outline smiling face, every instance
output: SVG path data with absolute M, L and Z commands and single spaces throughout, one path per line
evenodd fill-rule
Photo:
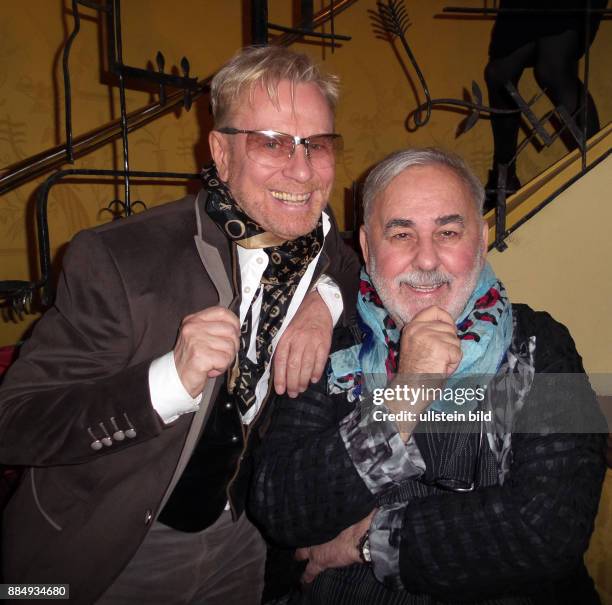
M 457 319 L 474 289 L 485 258 L 488 232 L 475 207 L 468 186 L 450 169 L 441 165 L 411 166 L 394 178 L 386 189 L 376 197 L 368 222 L 367 231 L 362 227 L 360 237 L 367 270 L 387 310 L 400 327 L 410 322 L 419 311 L 434 305 L 441 307 Z
M 303 145 L 299 145 L 292 156 L 282 168 L 274 168 L 260 165 L 246 155 L 246 134 L 228 135 L 212 131 L 209 139 L 212 153 L 220 178 L 227 183 L 235 200 L 249 217 L 259 224 L 263 229 L 283 239 L 294 239 L 314 229 L 329 198 L 335 174 L 335 165 L 315 169 L 308 159 Z M 249 97 L 248 91 L 241 101 L 235 103 L 235 109 L 226 123 L 233 128 L 248 130 L 272 130 L 302 137 L 333 132 L 333 115 L 328 103 L 316 84 L 302 83 L 294 86 L 292 99 L 291 82 L 282 80 L 278 86 L 278 104 L 273 103 L 264 89 L 258 85 Z

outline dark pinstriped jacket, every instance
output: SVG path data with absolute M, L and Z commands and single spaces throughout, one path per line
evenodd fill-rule
M 345 528 L 365 517 L 376 506 L 381 508 L 375 519 L 374 570 L 378 578 L 401 592 L 392 592 L 379 583 L 361 591 L 354 585 L 365 572 L 349 568 L 324 572 L 314 586 L 325 603 L 436 603 L 440 601 L 477 602 L 510 596 L 508 603 L 597 603 L 582 561 L 592 531 L 604 473 L 603 434 L 572 433 L 578 426 L 599 427 L 602 418 L 569 331 L 546 314 L 513 304 L 514 330 L 510 351 L 496 378 L 501 386 L 492 405 L 513 418 L 514 434 L 492 434 L 479 449 L 477 432 L 460 435 L 431 426 L 420 426 L 414 437 L 415 444 L 401 469 L 390 444 L 397 429 L 388 423 L 371 424 L 363 432 L 360 411 L 341 394 L 327 395 L 325 378 L 295 401 L 282 396 L 275 406 L 265 443 L 256 454 L 256 471 L 251 490 L 250 511 L 270 539 L 284 546 L 299 547 L 327 542 Z M 529 387 L 532 373 L 573 374 L 572 391 Z M 436 488 L 435 480 L 450 474 L 469 483 L 475 472 L 478 486 L 472 493 L 450 493 Z M 535 413 L 541 430 L 517 430 L 529 413 Z M 345 331 L 338 335 L 336 349 L 350 346 L 355 340 Z M 505 389 L 508 375 L 517 382 L 512 393 Z M 564 594 L 569 586 L 578 599 Z

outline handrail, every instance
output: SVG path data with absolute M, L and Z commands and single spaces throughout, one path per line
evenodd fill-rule
M 44 173 L 59 167 L 68 162 L 66 144 L 62 144 L 7 167 L 0 177 L 0 195 L 10 191 Z M 82 156 L 121 136 L 121 121 L 118 119 L 74 139 L 73 144 L 74 157 Z M 184 94 L 181 90 L 168 95 L 165 104 L 153 103 L 130 113 L 127 117 L 128 132 L 131 132 L 183 104 Z M 323 24 L 358 0 L 336 0 L 333 4 L 333 13 L 331 6 L 325 7 L 313 17 L 313 23 L 315 27 Z M 298 40 L 301 36 L 291 33 L 287 33 L 270 40 L 273 45 L 287 46 Z M 197 82 L 197 89 L 191 94 L 194 100 L 207 93 L 213 75 Z
M 502 236 L 505 239 L 519 227 L 553 200 L 567 188 L 612 154 L 612 122 L 611 121 L 589 139 L 586 146 L 587 158 L 587 167 L 584 171 L 581 166 L 581 160 L 582 154 L 580 149 L 576 149 L 566 154 L 531 180 L 523 185 L 518 191 L 508 197 L 506 212 L 506 228 Z M 495 246 L 496 237 L 495 228 L 496 213 L 492 210 L 484 216 L 489 228 L 489 249 Z

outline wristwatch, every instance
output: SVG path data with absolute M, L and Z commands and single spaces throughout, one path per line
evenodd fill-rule
M 372 565 L 372 559 L 370 550 L 369 535 L 369 530 L 366 531 L 360 540 L 358 544 L 358 548 L 360 557 L 364 564 L 368 565 Z

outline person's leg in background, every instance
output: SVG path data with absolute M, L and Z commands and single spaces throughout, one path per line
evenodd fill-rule
M 509 81 L 516 87 L 525 68 L 533 63 L 535 55 L 535 43 L 529 42 L 506 56 L 491 58 L 485 69 L 485 78 L 488 90 L 490 106 L 499 109 L 516 109 L 516 104 L 506 89 L 505 84 Z M 497 165 L 502 164 L 508 165 L 507 189 L 515 190 L 520 187 L 513 158 L 516 152 L 521 118 L 520 113 L 506 115 L 491 114 L 491 123 L 494 147 L 492 168 L 489 173 L 487 189 L 495 189 L 497 185 Z M 495 194 L 487 196 L 485 211 L 495 206 Z
M 580 43 L 580 38 L 575 30 L 569 30 L 557 35 L 538 39 L 534 74 L 539 86 L 545 90 L 552 103 L 556 106 L 563 105 L 571 115 L 575 114 L 575 119 L 581 131 L 584 124 L 584 110 L 583 106 L 584 90 L 584 85 L 578 76 L 578 58 L 581 54 Z M 598 114 L 593 100 L 590 93 L 587 98 L 587 139 L 600 129 Z M 567 143 L 571 150 L 576 147 L 576 141 L 570 137 L 565 137 Z

